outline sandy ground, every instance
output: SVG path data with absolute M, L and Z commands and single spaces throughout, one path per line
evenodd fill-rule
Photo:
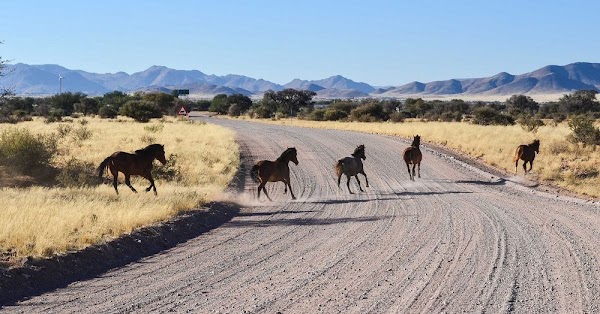
M 204 118 L 237 130 L 247 171 L 255 160 L 274 159 L 287 147 L 297 147 L 299 166 L 290 164 L 293 188 L 298 200 L 293 202 L 283 191 L 283 183 L 266 185 L 274 202 L 258 201 L 255 196 L 256 185 L 248 177 L 239 184 L 241 191 L 222 196 L 243 205 L 239 215 L 220 227 L 168 250 L 85 281 L 75 282 L 66 287 L 4 308 L 6 312 L 134 312 L 279 313 L 371 313 L 394 312 L 404 313 L 475 312 L 600 312 L 600 208 L 595 204 L 536 191 L 523 185 L 524 178 L 499 178 L 441 153 L 425 148 L 420 179 L 411 182 L 399 154 L 408 144 L 394 138 L 350 132 L 291 128 L 240 121 Z M 363 193 L 350 195 L 344 186 L 338 189 L 333 170 L 335 160 L 348 156 L 358 144 L 366 144 L 365 170 L 371 186 Z M 358 190 L 353 178 L 351 188 Z

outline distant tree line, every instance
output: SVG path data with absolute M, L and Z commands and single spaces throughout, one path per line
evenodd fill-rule
M 140 122 L 146 122 L 153 118 L 159 118 L 165 115 L 175 115 L 182 105 L 188 110 L 199 109 L 205 105 L 208 110 L 208 106 L 202 101 L 193 101 L 185 99 L 180 99 L 170 94 L 160 92 L 152 93 L 141 93 L 128 94 L 118 91 L 113 91 L 97 97 L 89 97 L 83 93 L 75 93 L 67 92 L 48 97 L 17 97 L 13 96 L 0 98 L 0 122 L 9 123 L 14 123 L 25 120 L 30 120 L 32 116 L 38 116 L 45 117 L 46 122 L 57 122 L 68 116 L 83 116 L 98 115 L 102 118 L 116 118 L 118 114 L 130 117 Z

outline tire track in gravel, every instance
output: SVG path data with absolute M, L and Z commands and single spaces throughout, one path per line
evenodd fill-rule
M 290 194 L 283 194 L 283 184 L 268 183 L 267 188 L 275 203 L 256 200 L 256 184 L 247 177 L 238 184 L 240 191 L 222 196 L 242 205 L 239 215 L 220 227 L 168 250 L 90 279 L 2 308 L 8 312 L 138 312 L 275 313 L 487 312 L 599 312 L 600 211 L 597 205 L 538 192 L 485 172 L 425 146 L 421 177 L 410 182 L 400 153 L 409 144 L 396 138 L 352 132 L 304 129 L 208 118 L 199 118 L 237 131 L 246 172 L 259 159 L 274 160 L 287 147 L 297 147 L 300 165 L 290 164 L 292 185 L 298 201 L 290 201 Z M 370 184 L 364 193 L 349 195 L 343 178 L 339 188 L 332 168 L 338 159 L 348 156 L 358 144 L 366 144 L 365 168 Z M 351 179 L 351 188 L 358 193 L 356 181 Z

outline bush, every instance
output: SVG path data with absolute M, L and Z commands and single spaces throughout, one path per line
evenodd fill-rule
M 98 112 L 99 116 L 102 118 L 106 118 L 113 119 L 117 117 L 118 113 L 118 112 L 115 107 L 114 107 L 110 105 L 106 105 L 106 106 L 101 107 Z
M 541 119 L 530 116 L 526 116 L 528 117 L 523 117 L 521 118 L 517 121 L 522 128 L 523 130 L 534 133 L 537 132 L 538 128 L 545 125 L 543 121 Z
M 237 104 L 231 104 L 229 107 L 228 111 L 228 115 L 233 117 L 237 117 L 241 115 L 241 107 Z
M 515 123 L 513 117 L 500 113 L 494 109 L 486 106 L 481 106 L 483 107 L 478 107 L 473 110 L 474 118 L 472 123 L 483 125 L 514 125 Z
M 0 163 L 24 173 L 28 173 L 41 166 L 49 166 L 58 149 L 57 146 L 57 137 L 54 135 L 35 135 L 26 129 L 7 129 L 0 134 Z
M 308 120 L 319 121 L 323 121 L 324 119 L 325 113 L 325 109 L 315 109 L 310 112 L 310 113 L 306 115 L 306 117 Z
M 177 164 L 177 154 L 170 154 L 167 158 L 167 162 L 164 166 L 158 167 L 154 167 L 152 170 L 152 176 L 156 179 L 162 179 L 168 181 L 183 181 L 183 176 L 181 171 L 181 167 Z
M 327 109 L 324 114 L 323 119 L 329 121 L 337 121 L 342 120 L 347 118 L 348 114 L 344 111 L 336 109 Z
M 600 129 L 596 128 L 593 124 L 593 120 L 583 116 L 577 116 L 572 119 L 568 124 L 570 129 L 572 130 L 572 134 L 568 135 L 568 140 L 574 143 L 581 143 L 585 145 L 596 145 L 600 144 Z
M 394 113 L 390 114 L 389 120 L 393 122 L 403 122 L 405 118 L 404 114 L 400 112 L 392 112 Z
M 65 165 L 60 168 L 57 177 L 58 184 L 63 187 L 84 187 L 98 185 L 100 180 L 95 173 L 95 167 L 93 163 L 81 161 L 73 157 L 65 163 Z
M 74 129 L 73 129 L 72 133 L 73 137 L 76 141 L 84 141 L 89 139 L 93 137 L 93 132 L 87 127 L 83 125 L 79 127 Z
M 375 122 L 389 119 L 388 116 L 384 111 L 382 105 L 378 103 L 369 103 L 358 107 L 352 110 L 350 114 L 352 120 L 356 121 L 365 122 Z
M 133 100 L 126 102 L 120 110 L 120 114 L 126 116 L 130 117 L 139 122 L 148 122 L 152 118 L 162 118 L 162 112 L 158 106 L 153 103 L 148 101 L 138 100 Z
M 271 118 L 273 114 L 273 112 L 268 109 L 264 106 L 259 106 L 255 108 L 254 108 L 252 112 L 251 117 L 262 118 Z

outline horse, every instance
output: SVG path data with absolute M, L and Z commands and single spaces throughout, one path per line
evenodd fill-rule
M 261 160 L 254 165 L 251 170 L 251 175 L 255 182 L 259 183 L 258 190 L 258 198 L 260 199 L 261 190 L 263 190 L 267 198 L 272 201 L 267 192 L 265 186 L 267 182 L 277 182 L 282 181 L 285 185 L 284 193 L 286 195 L 288 186 L 292 197 L 292 201 L 296 199 L 290 184 L 290 177 L 289 162 L 291 161 L 296 165 L 298 165 L 297 154 L 296 148 L 292 147 L 286 149 L 275 161 Z
M 415 173 L 415 166 L 418 166 L 418 176 L 420 179 L 420 166 L 422 159 L 422 154 L 419 147 L 420 143 L 420 135 L 415 135 L 410 147 L 407 147 L 403 152 L 403 158 L 406 164 L 409 175 L 411 180 L 414 181 Z M 412 163 L 412 174 L 410 167 Z
M 351 190 L 349 185 L 351 177 L 354 176 L 357 180 L 360 191 L 364 192 L 361 185 L 358 175 L 359 173 L 365 176 L 366 183 L 366 187 L 369 187 L 368 178 L 364 171 L 363 166 L 362 160 L 366 160 L 365 151 L 365 145 L 358 145 L 352 154 L 351 153 L 352 157 L 346 157 L 339 160 L 335 166 L 335 170 L 338 177 L 337 183 L 339 188 L 340 185 L 341 177 L 344 173 L 347 177 L 347 187 L 350 194 L 354 194 Z
M 528 144 L 523 144 L 518 146 L 513 160 L 515 163 L 515 174 L 517 173 L 519 160 L 524 160 L 523 167 L 525 174 L 531 171 L 536 154 L 539 154 L 539 149 L 540 141 L 536 138 L 532 143 Z M 526 166 L 529 161 L 530 166 L 528 171 Z
M 97 169 L 98 175 L 101 179 L 105 169 L 108 168 L 113 176 L 113 185 L 116 192 L 118 194 L 117 184 L 118 172 L 122 172 L 125 177 L 125 184 L 135 193 L 137 193 L 136 189 L 131 185 L 130 178 L 131 175 L 138 175 L 143 177 L 150 181 L 150 186 L 146 190 L 147 193 L 151 188 L 156 196 L 157 192 L 154 181 L 151 174 L 154 159 L 159 160 L 164 166 L 166 162 L 164 146 L 160 144 L 152 144 L 142 149 L 136 150 L 134 154 L 120 151 L 114 153 L 102 161 Z

